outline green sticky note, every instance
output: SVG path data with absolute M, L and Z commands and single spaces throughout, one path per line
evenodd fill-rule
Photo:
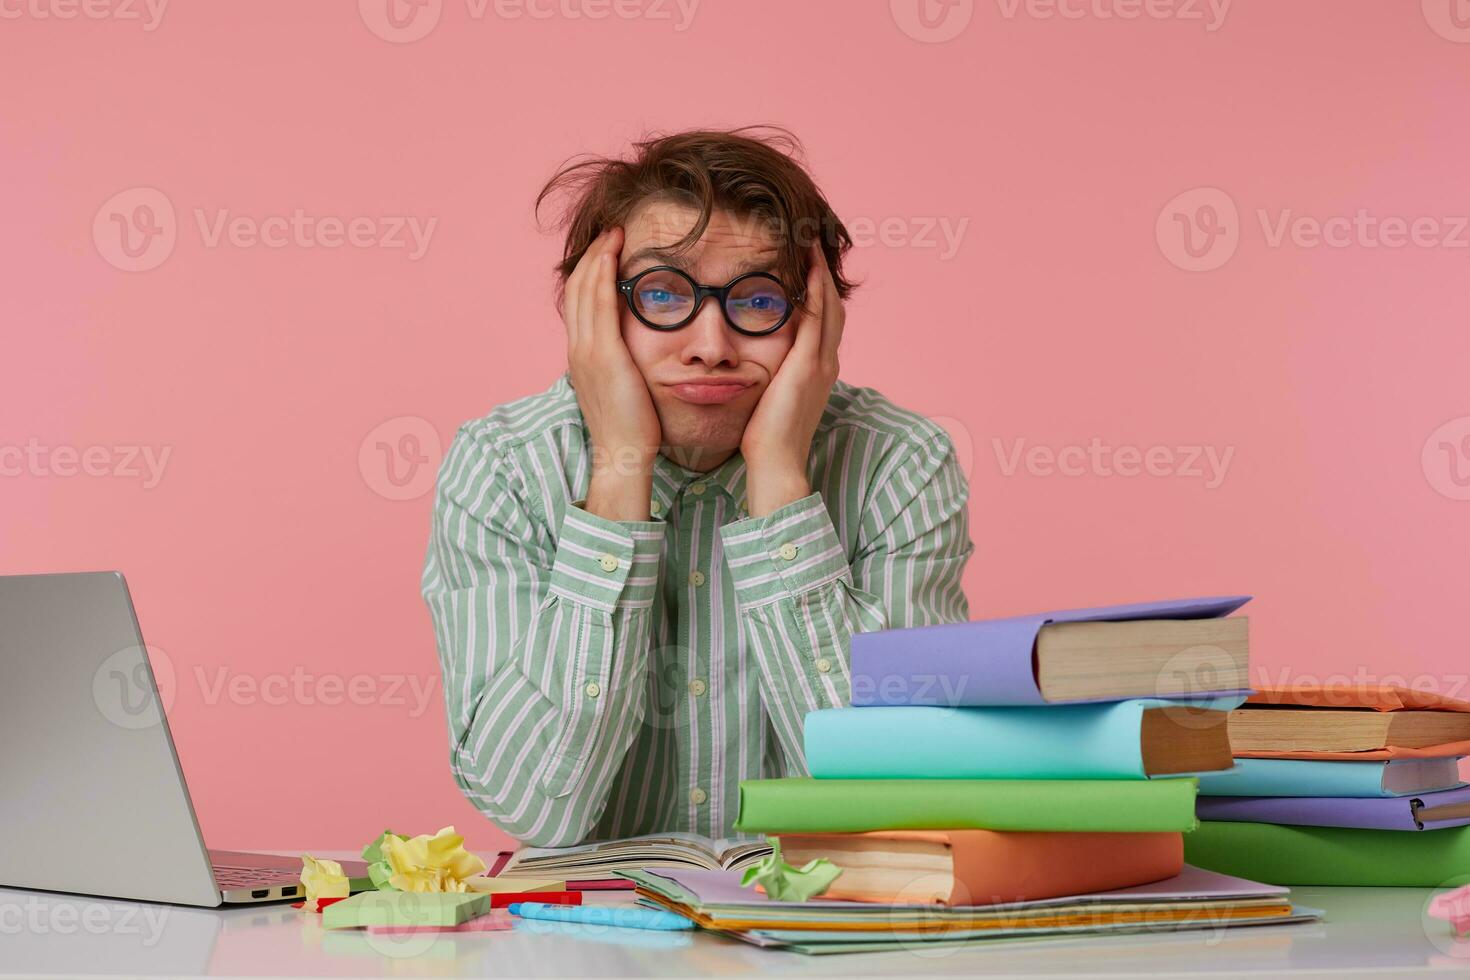
M 843 871 L 826 858 L 814 859 L 798 869 L 784 861 L 781 856 L 779 839 L 772 838 L 772 853 L 745 871 L 740 884 L 746 887 L 758 884 L 771 899 L 777 901 L 805 902 L 824 892 Z
M 490 909 L 490 895 L 473 893 L 436 893 L 367 891 L 329 905 L 322 911 L 322 925 L 328 929 L 363 927 L 373 925 L 409 927 L 445 927 L 454 926 L 488 913 Z

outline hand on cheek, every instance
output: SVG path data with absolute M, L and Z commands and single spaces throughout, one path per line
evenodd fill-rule
M 819 245 L 813 243 L 806 285 L 808 311 L 794 318 L 795 342 L 760 400 L 742 436 L 741 451 L 747 466 L 747 496 L 751 517 L 761 517 L 812 493 L 806 471 L 812 441 L 839 373 L 838 351 L 846 315 Z
M 586 510 L 612 520 L 648 520 L 653 462 L 660 449 L 662 430 L 645 381 L 637 368 L 622 336 L 621 305 L 616 286 L 616 267 L 623 240 L 623 229 L 614 228 L 604 231 L 587 249 L 569 279 L 565 290 L 564 318 L 568 334 L 568 359 L 572 383 L 589 432 L 593 456 Z

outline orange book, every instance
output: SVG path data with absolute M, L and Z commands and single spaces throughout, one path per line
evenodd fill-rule
M 843 871 L 821 897 L 892 904 L 940 904 L 956 906 L 977 906 L 1087 894 L 1149 883 L 1177 876 L 1183 867 L 1182 833 L 1174 832 L 1097 833 L 966 830 L 943 831 L 881 831 L 865 833 L 779 835 L 783 859 L 796 866 L 825 856 Z
M 1246 701 L 1250 704 L 1283 705 L 1345 709 L 1370 708 L 1380 711 L 1415 710 L 1431 710 L 1470 712 L 1470 702 L 1449 696 L 1399 685 L 1345 684 L 1313 684 L 1267 685 L 1260 687 Z
M 1457 736 L 1454 720 L 1470 711 L 1470 701 L 1398 684 L 1317 684 L 1264 685 L 1248 698 L 1246 706 L 1232 713 L 1231 732 L 1233 755 L 1239 758 L 1263 758 L 1359 761 L 1470 756 L 1470 740 Z M 1336 713 L 1342 721 L 1354 723 L 1358 728 L 1371 727 L 1375 714 L 1383 728 L 1382 737 L 1371 744 L 1361 742 L 1335 749 L 1300 741 L 1296 744 L 1254 744 L 1242 720 L 1250 720 L 1253 729 L 1276 727 L 1267 723 L 1280 722 L 1283 727 L 1294 719 L 1321 722 L 1313 727 L 1331 726 L 1330 717 Z M 1396 735 L 1396 729 L 1406 728 L 1411 721 L 1421 725 L 1438 717 L 1443 731 L 1438 738 L 1401 738 Z M 1324 712 L 1321 720 L 1307 717 L 1318 710 Z M 1396 717 L 1405 725 L 1381 724 Z

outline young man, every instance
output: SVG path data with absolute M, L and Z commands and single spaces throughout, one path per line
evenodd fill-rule
M 852 242 L 816 186 L 780 140 L 740 131 L 686 132 L 637 144 L 631 161 L 595 159 L 562 170 L 540 195 L 571 192 L 564 258 L 558 269 L 570 371 L 546 392 L 505 405 L 460 428 L 440 471 L 423 591 L 437 631 L 456 779 L 470 800 L 507 832 L 528 844 L 550 846 L 664 831 L 730 836 L 742 779 L 805 774 L 801 722 L 806 712 L 849 702 L 848 641 L 853 632 L 965 620 L 968 608 L 959 581 L 969 553 L 966 482 L 943 429 L 871 391 L 838 381 L 838 350 L 844 324 L 842 259 Z

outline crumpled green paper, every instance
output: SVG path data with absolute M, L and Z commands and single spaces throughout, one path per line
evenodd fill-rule
M 393 872 L 383 848 L 385 840 L 390 837 L 403 841 L 408 840 L 406 836 L 393 833 L 390 829 L 385 831 L 365 847 L 362 852 L 362 859 L 368 863 L 368 876 L 376 889 L 386 891 L 398 890 L 389 882 Z
M 772 838 L 772 854 L 745 870 L 741 882 L 743 887 L 758 885 L 772 900 L 805 902 L 825 891 L 843 871 L 826 858 L 816 858 L 799 869 L 785 862 L 781 857 L 779 839 Z

